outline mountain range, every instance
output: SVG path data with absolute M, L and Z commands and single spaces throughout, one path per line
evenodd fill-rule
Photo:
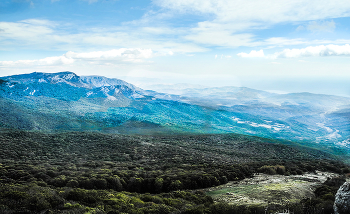
M 96 76 L 79 76 L 71 72 L 49 73 L 35 73 L 28 74 L 0 77 L 0 128 L 8 129 L 38 130 L 48 132 L 75 131 L 95 131 L 126 134 L 141 134 L 226 133 L 237 133 L 277 139 L 289 140 L 314 147 L 320 147 L 336 153 L 346 153 L 350 148 L 350 98 L 330 95 L 303 93 L 278 94 L 244 87 L 218 87 L 207 88 L 202 86 L 193 88 L 189 85 L 181 85 L 166 86 L 158 85 L 158 91 L 144 90 L 122 80 Z

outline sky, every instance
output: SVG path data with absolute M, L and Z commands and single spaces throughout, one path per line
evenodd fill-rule
M 308 92 L 350 96 L 350 1 L 346 0 L 132 0 L 0 0 L 0 76 L 37 72 L 50 72 L 70 71 L 80 75 L 96 75 L 122 79 L 141 87 L 146 88 L 153 84 L 187 83 L 214 87 L 227 86 L 242 86 L 281 93 L 292 92 Z

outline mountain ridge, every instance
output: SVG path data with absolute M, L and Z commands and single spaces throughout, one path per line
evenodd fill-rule
M 0 77 L 0 106 L 1 112 L 0 123 L 1 127 L 29 130 L 37 130 L 54 132 L 67 130 L 78 131 L 96 131 L 112 133 L 152 134 L 156 132 L 212 134 L 219 133 L 232 133 L 245 134 L 263 137 L 296 141 L 306 145 L 313 142 L 315 146 L 327 148 L 331 145 L 337 148 L 350 150 L 344 142 L 348 141 L 350 135 L 348 113 L 350 98 L 335 96 L 306 93 L 278 94 L 242 87 L 230 87 L 187 90 L 186 94 L 176 95 L 141 89 L 122 80 L 96 76 L 80 77 L 72 72 L 46 73 L 37 73 Z
M 54 73 L 49 73 L 35 72 L 27 74 L 22 74 L 10 76 L 1 77 L 3 80 L 21 83 L 36 82 L 53 83 L 51 84 L 61 83 L 65 83 L 77 87 L 83 87 L 91 89 L 96 88 L 103 86 L 122 85 L 128 86 L 134 90 L 139 89 L 135 86 L 122 80 L 114 78 L 109 78 L 101 76 L 79 76 L 73 72 L 67 71 L 62 72 Z

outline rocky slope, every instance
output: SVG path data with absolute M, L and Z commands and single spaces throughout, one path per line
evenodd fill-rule
M 350 183 L 346 182 L 339 188 L 339 189 L 336 194 L 335 198 L 334 207 L 334 213 L 337 214 L 346 214 L 350 213 Z

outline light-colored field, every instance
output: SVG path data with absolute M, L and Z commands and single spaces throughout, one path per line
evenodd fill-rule
M 316 174 L 310 173 L 299 175 L 288 176 L 276 175 L 257 174 L 252 178 L 248 178 L 241 181 L 232 182 L 216 187 L 205 189 L 207 195 L 212 196 L 215 201 L 224 201 L 230 204 L 243 205 L 259 205 L 278 204 L 283 205 L 289 203 L 293 203 L 298 202 L 302 199 L 312 197 L 314 196 L 313 192 L 317 186 L 326 181 L 328 177 L 334 177 L 339 175 L 332 173 L 318 171 Z

